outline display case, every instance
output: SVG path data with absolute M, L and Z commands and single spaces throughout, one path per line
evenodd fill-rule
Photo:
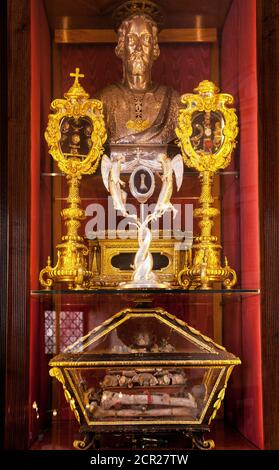
M 240 364 L 240 360 L 189 325 L 162 309 L 152 309 L 144 307 L 120 311 L 66 348 L 63 353 L 56 356 L 50 361 L 50 375 L 62 383 L 65 396 L 85 436 L 84 441 L 75 441 L 74 446 L 78 448 L 88 448 L 94 441 L 95 434 L 108 428 L 111 433 L 113 428 L 119 432 L 124 432 L 133 429 L 147 433 L 150 427 L 154 434 L 162 429 L 177 430 L 181 428 L 199 449 L 214 448 L 214 441 L 204 439 L 203 432 L 209 429 L 210 422 L 214 419 L 224 397 L 228 379 L 235 365 Z
M 204 291 L 200 290 L 190 291 L 179 288 L 166 289 L 126 290 L 111 288 L 99 288 L 92 291 L 33 291 L 32 298 L 44 320 L 45 327 L 44 338 L 46 363 L 45 374 L 50 367 L 50 375 L 55 379 L 52 385 L 52 396 L 48 404 L 52 417 L 54 429 L 63 425 L 63 420 L 71 419 L 66 410 L 70 410 L 76 424 L 72 427 L 82 433 L 82 438 L 73 440 L 73 445 L 78 449 L 101 448 L 107 434 L 116 440 L 118 447 L 124 436 L 128 449 L 136 435 L 137 447 L 152 441 L 155 446 L 160 446 L 161 435 L 167 443 L 175 431 L 179 437 L 180 446 L 187 448 L 211 449 L 220 444 L 211 436 L 216 420 L 224 419 L 223 403 L 225 396 L 230 396 L 230 375 L 236 364 L 241 369 L 241 360 L 218 343 L 222 342 L 222 326 L 224 319 L 216 317 L 223 310 L 234 305 L 234 313 L 229 313 L 231 322 L 242 303 L 258 298 L 260 292 L 256 289 L 246 290 L 235 289 L 230 292 L 223 290 Z M 232 392 L 235 386 L 232 382 Z
M 171 433 L 176 429 L 187 434 L 190 439 L 184 446 L 192 446 L 191 437 L 203 448 L 208 437 L 200 437 L 208 428 L 214 409 L 219 408 L 216 418 L 210 424 L 210 429 L 214 431 L 216 419 L 235 429 L 258 448 L 263 447 L 263 414 L 260 315 L 259 221 L 257 139 L 257 123 L 255 41 L 256 16 L 253 2 L 213 2 L 210 7 L 197 2 L 189 12 L 180 2 L 172 2 L 168 30 L 184 29 L 183 38 L 173 31 L 162 32 L 160 64 L 156 64 L 154 79 L 173 85 L 180 93 L 191 92 L 202 79 L 212 80 L 225 92 L 233 94 L 240 125 L 238 143 L 230 167 L 216 174 L 213 189 L 214 206 L 220 210 L 213 232 L 222 245 L 222 262 L 227 257 L 238 278 L 237 284 L 228 292 L 217 283 L 207 291 L 182 289 L 177 280 L 178 274 L 185 263 L 185 249 L 180 250 L 180 241 L 176 237 L 177 227 L 171 224 L 169 238 L 160 242 L 160 226 L 156 228 L 151 252 L 156 254 L 156 269 L 160 281 L 170 283 L 167 289 L 117 290 L 117 283 L 129 281 L 131 257 L 136 248 L 136 239 L 106 239 L 112 215 L 99 168 L 94 175 L 84 177 L 81 188 L 81 206 L 86 212 L 86 218 L 79 229 L 90 249 L 89 265 L 93 275 L 90 290 L 68 291 L 66 286 L 55 286 L 45 293 L 38 284 L 39 272 L 46 265 L 48 254 L 56 261 L 56 246 L 66 232 L 59 213 L 66 207 L 67 185 L 66 178 L 51 160 L 43 143 L 50 103 L 55 98 L 62 97 L 73 82 L 69 75 L 78 66 L 85 75 L 84 88 L 93 96 L 95 91 L 121 75 L 120 67 L 114 56 L 114 38 L 109 13 L 88 15 L 94 27 L 89 34 L 85 16 L 81 19 L 73 1 L 58 7 L 52 1 L 34 3 L 32 13 L 32 107 L 32 204 L 30 209 L 31 253 L 30 267 L 31 277 L 30 358 L 25 358 L 30 367 L 27 405 L 15 386 L 12 393 L 18 394 L 15 404 L 24 402 L 29 412 L 28 446 L 35 442 L 41 429 L 63 429 L 63 423 L 79 418 L 80 422 L 72 424 L 73 434 L 81 427 L 84 433 L 129 431 L 133 433 L 147 429 L 155 435 L 165 428 Z M 102 385 L 119 375 L 122 383 L 135 371 L 132 380 L 143 380 L 141 363 L 146 357 L 149 364 L 145 367 L 156 369 L 149 381 L 161 380 L 161 368 L 170 381 L 163 393 L 157 393 L 157 383 L 152 390 L 136 382 L 138 400 L 148 400 L 153 397 L 192 400 L 194 412 L 190 420 L 188 415 L 179 414 L 179 423 L 168 422 L 165 415 L 158 420 L 159 405 L 152 408 L 149 403 L 140 417 L 141 424 L 134 417 L 128 425 L 121 416 L 120 423 L 101 424 L 95 412 L 95 397 L 91 400 L 89 389 L 96 388 L 103 393 L 121 393 L 128 402 L 134 394 L 124 393 L 118 386 L 112 391 Z M 185 167 L 181 190 L 173 193 L 172 203 L 184 207 L 181 217 L 183 229 L 197 236 L 198 224 L 191 217 L 200 196 L 198 173 Z M 132 320 L 127 321 L 128 311 L 138 318 L 137 308 L 152 316 L 152 328 L 160 337 L 152 347 L 149 339 L 140 351 L 135 339 L 127 337 Z M 103 206 L 106 222 L 105 237 L 99 240 L 85 239 L 91 229 L 96 205 Z M 189 384 L 184 396 L 172 389 L 173 384 L 169 374 Z M 105 348 L 100 344 L 93 350 L 94 340 L 109 324 L 113 331 L 105 333 Z M 119 334 L 125 343 L 121 354 L 109 346 Z M 124 319 L 121 334 L 112 319 L 118 311 Z M 61 384 L 49 377 L 49 369 L 59 368 Z M 99 40 L 106 25 L 111 29 L 110 42 Z M 157 425 L 150 424 L 144 413 L 149 410 L 156 415 Z M 237 365 L 225 390 L 225 400 L 223 391 L 230 366 Z M 170 348 L 166 339 L 166 317 L 173 337 Z M 40 27 L 43 23 L 43 41 L 49 45 L 41 51 Z M 116 406 L 106 411 L 132 410 L 126 402 L 121 409 Z M 97 392 L 96 409 L 102 409 L 102 396 Z M 210 363 L 205 367 L 197 362 L 205 355 Z M 16 335 L 12 335 L 11 349 L 17 352 Z M 83 356 L 89 358 L 89 367 L 79 364 Z M 18 236 L 18 249 L 14 253 L 21 253 L 22 236 Z M 14 303 L 20 311 L 24 303 L 22 299 Z M 201 397 L 195 397 L 196 384 L 202 393 Z M 108 366 L 101 363 L 103 354 L 108 358 Z M 215 368 L 214 357 L 224 362 Z M 168 360 L 173 360 L 180 365 L 169 367 Z M 124 250 L 129 255 L 124 259 L 118 257 Z M 188 361 L 196 360 L 196 372 Z M 123 354 L 129 365 L 122 367 Z M 91 435 L 80 446 L 90 444 Z M 121 217 L 116 216 L 116 226 L 121 222 Z M 193 226 L 184 223 L 187 216 Z M 157 364 L 159 355 L 164 364 Z M 211 16 L 204 9 L 211 8 Z M 162 351 L 163 347 L 175 350 Z M 137 322 L 138 329 L 144 322 Z M 68 24 L 65 18 L 73 18 Z M 205 352 L 206 345 L 212 349 Z
M 146 434 L 150 427 L 153 433 L 163 428 L 182 429 L 200 449 L 214 447 L 214 442 L 205 440 L 203 435 L 220 407 L 230 374 L 234 366 L 240 363 L 240 360 L 181 320 L 161 309 L 138 308 L 120 311 L 71 345 L 50 361 L 50 374 L 62 383 L 65 395 L 85 436 L 84 441 L 75 441 L 74 446 L 80 448 L 88 448 L 94 440 L 94 434 L 109 427 L 111 432 L 114 426 L 119 433 L 133 427 L 137 429 L 144 428 Z
M 244 166 L 242 154 L 243 150 L 238 146 L 233 155 L 231 165 L 218 171 L 214 179 L 212 190 L 213 198 L 206 210 L 212 205 L 217 214 L 220 210 L 220 216 L 215 217 L 215 223 L 211 235 L 221 242 L 220 261 L 224 267 L 226 256 L 229 264 L 236 273 L 238 280 L 231 295 L 223 292 L 218 276 L 209 284 L 194 285 L 195 293 L 185 293 L 186 284 L 179 286 L 179 275 L 191 256 L 189 250 L 192 236 L 199 236 L 199 218 L 193 218 L 193 212 L 199 208 L 201 197 L 206 191 L 200 187 L 199 174 L 200 170 L 184 167 L 182 184 L 179 191 L 174 190 L 171 201 L 180 212 L 175 222 L 168 218 L 169 233 L 166 238 L 165 220 L 157 221 L 157 233 L 153 234 L 152 254 L 155 261 L 155 271 L 160 281 L 168 282 L 169 287 L 157 291 L 150 286 L 141 291 L 127 289 L 127 294 L 121 293 L 121 283 L 130 282 L 132 272 L 129 266 L 133 264 L 133 254 L 137 248 L 137 242 L 131 228 L 119 212 L 115 212 L 106 190 L 100 168 L 91 176 L 84 176 L 80 188 L 81 205 L 87 217 L 80 227 L 80 233 L 87 238 L 90 251 L 88 268 L 92 273 L 89 289 L 95 291 L 91 305 L 88 297 L 85 311 L 80 307 L 84 319 L 81 337 L 88 335 L 91 330 L 92 322 L 97 329 L 118 311 L 133 307 L 137 297 L 147 300 L 152 308 L 159 308 L 174 316 L 176 321 L 181 321 L 212 339 L 217 344 L 223 344 L 238 357 L 242 358 L 244 347 L 239 342 L 242 321 L 246 324 L 248 311 L 258 303 L 259 286 L 257 278 L 257 266 L 250 263 L 254 256 L 251 250 L 243 251 L 246 238 L 245 224 L 249 221 L 245 217 L 246 206 L 239 203 L 245 195 L 245 181 L 247 170 Z M 55 246 L 66 231 L 60 221 L 60 211 L 64 210 L 68 192 L 67 180 L 55 165 L 54 172 L 45 172 L 43 179 L 52 186 L 54 202 L 53 208 L 52 257 L 55 265 L 56 253 Z M 75 44 L 62 44 L 60 51 L 62 71 L 61 91 L 67 91 L 70 85 L 69 70 L 80 52 Z M 232 390 L 227 399 L 225 415 L 232 420 L 241 420 L 241 411 L 233 413 L 239 401 L 239 388 L 245 387 L 246 378 L 243 370 L 236 373 L 236 382 L 232 381 Z M 82 426 L 89 426 L 88 431 L 93 432 L 96 425 L 96 416 L 86 416 L 84 400 L 76 398 L 80 392 L 74 384 L 76 376 L 67 375 L 76 391 L 67 388 L 79 408 Z M 73 296 L 67 296 L 68 306 L 64 307 L 66 285 L 55 284 L 52 288 L 62 289 L 61 299 L 55 295 L 52 309 L 59 317 L 59 312 L 75 310 Z M 217 390 L 208 406 L 209 414 L 199 419 L 197 426 L 207 427 L 221 388 L 216 385 L 218 381 L 215 376 L 213 388 Z M 109 375 L 106 369 L 101 370 L 98 361 L 92 360 L 93 364 L 98 363 L 98 376 L 94 378 L 84 377 L 81 370 L 81 379 L 89 382 L 88 388 L 95 387 Z M 226 78 L 230 72 L 225 66 L 225 45 L 222 69 L 222 92 L 233 92 L 231 86 L 226 89 Z M 98 211 L 101 205 L 103 209 L 104 226 L 99 240 L 92 240 L 98 230 Z M 85 78 L 80 80 L 86 91 L 94 90 L 95 85 L 84 65 Z M 50 361 L 51 368 L 61 362 L 62 371 L 67 366 L 68 352 L 56 350 L 62 353 L 63 361 L 57 358 Z M 204 73 L 203 79 L 214 77 L 213 63 L 209 77 L 205 59 L 197 75 Z M 155 190 L 147 203 L 155 206 L 160 194 L 156 177 Z M 126 188 L 130 186 L 131 171 L 123 171 L 122 181 Z M 179 85 L 191 93 L 199 83 L 197 77 L 191 90 L 186 80 Z M 193 123 L 194 127 L 200 126 L 203 118 L 201 113 Z M 131 205 L 135 202 L 133 195 L 128 191 L 127 203 Z M 93 54 L 93 50 L 84 45 L 84 54 Z M 196 57 L 203 52 L 197 46 L 194 53 Z M 240 136 L 243 143 L 245 130 L 240 128 Z M 240 103 L 236 100 L 237 112 L 241 112 Z M 110 71 L 117 70 L 111 61 Z M 114 150 L 106 147 L 106 151 L 109 155 Z M 211 45 L 205 53 L 214 52 Z M 202 292 L 203 288 L 209 291 L 207 296 Z M 128 332 L 130 322 L 124 322 Z M 101 402 L 96 405 L 98 410 L 102 409 Z M 178 146 L 171 154 L 179 153 Z M 207 374 L 203 371 L 203 385 Z M 131 363 L 128 372 L 132 371 L 133 359 Z M 241 225 L 241 242 L 238 231 Z M 225 123 L 230 122 L 227 114 Z M 115 296 L 114 289 L 120 291 Z M 116 370 L 121 373 L 119 364 Z M 100 81 L 99 88 L 105 84 Z M 183 370 L 184 375 L 190 372 Z M 102 395 L 99 389 L 96 394 Z M 136 427 L 135 422 L 130 428 Z M 121 431 L 121 422 L 118 427 Z
M 221 93 L 214 83 L 207 80 L 200 82 L 194 93 L 183 95 L 175 129 L 181 151 L 170 159 L 168 146 L 128 145 L 127 149 L 107 146 L 108 155 L 101 157 L 106 136 L 101 101 L 91 100 L 79 81 L 83 76 L 76 67 L 76 72 L 70 74 L 75 80 L 62 99 L 53 101 L 45 136 L 52 156 L 61 171 L 62 185 L 67 205 L 60 213 L 66 224 L 54 251 L 54 263 L 48 258 L 47 266 L 41 270 L 39 280 L 45 291 L 33 291 L 34 295 L 61 300 L 60 310 L 69 293 L 69 308 L 58 321 L 58 333 L 73 307 L 73 300 L 81 301 L 80 311 L 84 335 L 73 326 L 69 345 L 50 361 L 50 374 L 61 382 L 66 400 L 85 434 L 84 441 L 74 441 L 75 448 L 86 449 L 96 445 L 95 433 L 116 430 L 121 433 L 125 430 L 140 432 L 180 429 L 200 449 L 214 448 L 214 441 L 205 439 L 204 435 L 221 406 L 233 367 L 241 360 L 209 337 L 222 337 L 221 330 L 216 331 L 217 314 L 222 329 L 222 305 L 214 305 L 214 295 L 257 294 L 258 289 L 236 289 L 237 274 L 223 254 L 220 242 L 220 220 L 214 225 L 213 218 L 218 219 L 220 202 L 213 197 L 213 190 L 220 194 L 220 179 L 229 175 L 235 176 L 234 172 L 219 172 L 229 165 L 238 130 L 235 109 L 226 106 L 234 103 L 231 95 Z M 196 193 L 193 230 L 176 230 L 171 216 L 167 220 L 172 229 L 167 231 L 164 216 L 174 212 L 175 217 L 179 212 L 181 224 L 184 205 L 178 192 L 182 187 L 182 195 L 193 202 Z M 97 176 L 99 197 L 103 193 L 103 204 L 91 204 L 97 213 L 96 223 L 81 224 L 89 210 L 81 208 L 84 194 L 91 194 L 99 162 L 101 167 L 101 178 Z M 185 322 L 185 315 L 192 316 L 191 293 L 199 317 L 205 309 L 197 300 L 207 293 L 209 310 L 207 317 L 211 324 L 202 333 L 189 322 Z M 116 301 L 97 312 L 94 296 L 100 295 L 103 302 L 106 296 L 121 296 L 125 291 L 128 298 L 119 313 L 113 313 Z M 105 216 L 111 212 L 116 223 L 116 212 L 124 229 L 98 231 L 98 211 Z M 102 249 L 96 244 L 89 243 L 79 232 L 81 228 L 85 233 L 97 238 L 103 235 L 107 242 L 99 241 Z M 165 267 L 172 276 L 172 283 L 158 282 L 158 273 L 163 276 Z M 185 296 L 186 304 L 182 310 L 183 319 L 178 316 L 178 298 Z M 85 132 L 90 145 L 80 154 L 79 145 Z M 169 293 L 175 302 L 170 311 L 163 309 Z M 166 256 L 161 239 L 170 239 L 171 248 Z M 72 143 L 65 150 L 62 144 L 70 128 L 74 128 L 68 137 Z M 83 298 L 87 296 L 88 305 L 87 322 L 84 317 Z M 206 142 L 201 150 L 196 132 L 197 128 Z M 217 136 L 219 140 L 215 150 L 207 150 Z M 137 238 L 133 253 L 130 241 L 136 234 Z M 127 302 L 136 302 L 135 308 L 127 308 Z M 198 171 L 184 171 L 183 158 L 186 166 Z M 96 327 L 90 331 L 93 314 Z M 155 239 L 154 221 L 159 228 Z M 177 186 L 175 194 L 172 186 L 175 179 Z M 153 307 L 156 298 L 161 307 Z M 84 185 L 83 175 L 90 175 Z M 114 208 L 109 209 L 109 197 Z M 75 329 L 79 337 L 74 342 Z M 203 325 L 200 317 L 196 323 Z M 49 336 L 54 334 L 48 327 Z M 178 231 L 180 242 L 176 241 Z M 116 268 L 120 273 L 115 277 Z

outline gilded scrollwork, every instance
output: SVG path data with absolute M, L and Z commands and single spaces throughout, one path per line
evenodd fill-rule
M 52 367 L 49 372 L 49 376 L 56 378 L 63 385 L 64 395 L 67 402 L 69 403 L 71 411 L 73 412 L 79 424 L 80 424 L 80 416 L 78 411 L 76 407 L 75 399 L 71 396 L 71 394 L 66 387 L 66 384 L 64 376 L 60 368 L 58 367 Z
M 69 192 L 67 200 L 68 206 L 61 211 L 61 215 L 65 222 L 67 234 L 62 237 L 62 242 L 57 245 L 57 263 L 53 268 L 49 257 L 47 265 L 41 272 L 39 279 L 42 286 L 47 290 L 51 289 L 54 282 L 66 282 L 69 289 L 82 289 L 87 287 L 93 274 L 87 267 L 88 249 L 84 243 L 83 237 L 77 234 L 82 220 L 85 220 L 85 211 L 80 206 L 81 200 L 79 194 L 82 174 L 93 174 L 97 169 L 103 150 L 103 145 L 106 139 L 106 133 L 104 121 L 102 103 L 95 99 L 90 99 L 88 94 L 79 83 L 79 78 L 84 77 L 77 68 L 75 73 L 69 74 L 76 79 L 69 91 L 64 95 L 66 99 L 57 99 L 52 102 L 51 109 L 54 113 L 49 115 L 45 137 L 49 147 L 49 152 L 57 163 L 60 170 L 65 173 L 69 188 Z
M 103 144 L 106 139 L 106 132 L 103 118 L 102 103 L 95 99 L 81 101 L 87 98 L 88 94 L 84 92 L 82 95 L 76 96 L 74 98 L 81 100 L 73 104 L 73 97 L 70 102 L 61 99 L 52 101 L 51 109 L 56 113 L 50 115 L 45 135 L 46 140 L 49 146 L 49 152 L 57 162 L 60 169 L 63 173 L 72 176 L 78 176 L 82 174 L 93 174 L 97 169 L 103 150 Z M 92 144 L 90 151 L 84 160 L 65 158 L 60 148 L 61 131 L 60 124 L 64 117 L 79 117 L 82 116 L 88 116 L 93 123 L 91 136 Z
M 231 160 L 231 154 L 236 145 L 236 138 L 238 134 L 237 116 L 234 108 L 227 108 L 227 106 L 233 104 L 234 100 L 232 96 L 224 93 L 219 94 L 219 89 L 211 82 L 204 80 L 195 88 L 196 94 L 184 94 L 181 98 L 181 103 L 186 106 L 180 111 L 178 119 L 178 125 L 176 132 L 179 139 L 179 143 L 186 166 L 195 168 L 199 172 L 209 171 L 213 173 L 228 166 Z M 191 137 L 193 132 L 192 123 L 193 114 L 197 112 L 218 112 L 222 115 L 225 122 L 222 131 L 224 138 L 222 145 L 216 153 L 206 153 L 202 151 L 198 153 L 194 148 L 191 141 Z
M 64 387 L 65 383 L 65 380 L 62 372 L 58 367 L 54 367 L 50 369 L 49 374 L 50 376 L 55 378 L 60 382 L 61 382 Z
M 198 448 L 200 450 L 211 450 L 215 448 L 215 444 L 214 440 L 210 439 L 206 440 L 203 435 L 201 435 L 198 433 L 197 433 L 192 436 L 192 440 L 193 446 Z
M 214 83 L 205 80 L 200 83 L 193 94 L 186 94 L 181 97 L 182 109 L 180 110 L 176 132 L 178 139 L 185 165 L 198 171 L 202 189 L 199 201 L 200 206 L 194 210 L 194 217 L 200 219 L 199 224 L 201 235 L 195 237 L 190 262 L 186 263 L 184 268 L 178 273 L 178 281 L 181 286 L 192 289 L 199 288 L 207 290 L 212 288 L 214 282 L 222 282 L 226 289 L 232 288 L 237 282 L 236 272 L 230 267 L 225 257 L 225 267 L 221 266 L 220 256 L 221 246 L 218 242 L 217 237 L 212 235 L 213 218 L 219 215 L 219 210 L 213 207 L 212 187 L 214 174 L 218 171 L 227 167 L 231 160 L 231 156 L 236 144 L 236 139 L 238 132 L 237 117 L 234 108 L 226 107 L 233 104 L 233 98 L 230 94 L 220 93 Z
M 213 405 L 213 412 L 210 417 L 208 423 L 209 425 L 213 421 L 217 414 L 217 413 L 221 406 L 221 404 L 224 399 L 227 386 L 228 382 L 228 380 L 231 374 L 234 367 L 232 364 L 227 370 L 227 371 L 223 388 L 220 390 L 217 396 L 217 399 Z
M 94 437 L 94 433 L 85 433 L 84 439 L 82 440 L 74 440 L 73 445 L 74 448 L 78 450 L 87 450 L 91 447 L 93 446 L 95 440 Z

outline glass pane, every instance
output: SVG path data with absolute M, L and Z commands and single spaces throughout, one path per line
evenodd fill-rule
M 75 393 L 78 397 L 88 421 L 134 421 L 145 420 L 150 421 L 159 420 L 171 422 L 178 419 L 195 423 L 202 419 L 210 401 L 213 388 L 222 370 L 222 367 L 213 368 L 207 367 L 177 367 L 153 367 L 148 368 L 132 368 L 122 369 L 118 368 L 98 369 L 68 369 L 67 371 L 74 386 Z
M 175 327 L 169 324 L 165 324 L 153 316 L 149 317 L 146 313 L 142 315 L 137 314 L 137 318 L 130 318 L 125 321 L 121 320 L 120 324 L 115 323 L 114 328 L 108 327 L 112 330 L 108 333 L 104 332 L 99 334 L 99 329 L 94 330 L 83 338 L 82 338 L 69 348 L 68 351 L 73 352 L 107 354 L 125 354 L 172 353 L 181 352 L 186 353 L 209 352 L 200 345 L 195 344 L 193 339 L 185 332 L 176 330 Z

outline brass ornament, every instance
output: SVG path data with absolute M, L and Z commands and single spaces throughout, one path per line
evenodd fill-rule
M 130 129 L 136 132 L 136 133 L 141 132 L 148 128 L 150 126 L 150 122 L 147 120 L 143 120 L 140 118 L 135 119 L 137 120 L 131 120 L 127 121 L 126 126 L 127 129 Z
M 69 75 L 75 78 L 74 84 L 65 95 L 65 99 L 56 99 L 51 104 L 51 109 L 55 113 L 49 115 L 45 137 L 49 147 L 49 152 L 57 162 L 60 170 L 65 173 L 69 189 L 69 194 L 67 199 L 68 207 L 61 211 L 61 215 L 65 222 L 67 234 L 62 237 L 62 242 L 57 245 L 57 264 L 52 268 L 49 256 L 47 265 L 40 273 L 39 281 L 46 290 L 50 290 L 54 282 L 66 282 L 69 289 L 81 289 L 87 286 L 93 274 L 87 267 L 88 249 L 84 243 L 83 237 L 78 234 L 78 230 L 85 217 L 85 211 L 80 206 L 81 200 L 79 194 L 81 179 L 83 174 L 93 174 L 97 169 L 103 150 L 103 145 L 106 139 L 106 132 L 104 123 L 102 102 L 90 98 L 79 82 L 79 78 L 85 76 L 79 73 L 79 68 L 76 68 L 76 72 Z
M 50 369 L 49 374 L 50 376 L 55 378 L 60 382 L 61 382 L 64 387 L 65 383 L 65 380 L 62 372 L 58 367 L 54 367 Z
M 50 376 L 55 378 L 60 382 L 61 382 L 63 386 L 64 394 L 66 401 L 69 403 L 71 411 L 73 412 L 79 424 L 80 424 L 80 418 L 79 413 L 76 407 L 75 401 L 66 387 L 65 382 L 64 376 L 61 370 L 57 367 L 52 367 L 49 372 Z
M 84 440 L 74 440 L 73 445 L 74 448 L 78 450 L 87 450 L 91 447 L 93 446 L 95 440 L 94 437 L 94 433 L 86 433 L 84 437 Z
M 211 423 L 215 418 L 223 400 L 224 400 L 226 390 L 229 378 L 231 374 L 234 367 L 232 364 L 228 369 L 226 375 L 225 382 L 223 387 L 219 392 L 217 398 L 217 399 L 213 405 L 213 412 L 209 419 L 208 424 L 210 425 Z
M 234 100 L 230 94 L 219 94 L 219 89 L 211 82 L 206 80 L 201 82 L 195 90 L 196 94 L 186 94 L 181 97 L 181 103 L 185 106 L 180 111 L 176 131 L 185 165 L 198 171 L 201 184 L 201 195 L 199 199 L 200 207 L 194 210 L 194 217 L 200 219 L 199 226 L 202 233 L 194 238 L 193 251 L 178 276 L 178 281 L 181 286 L 192 289 L 198 288 L 206 290 L 211 289 L 214 282 L 221 282 L 226 289 L 230 289 L 237 283 L 237 277 L 235 272 L 229 265 L 225 256 L 225 267 L 221 266 L 221 247 L 216 236 L 212 236 L 213 220 L 221 212 L 213 206 L 212 186 L 214 174 L 218 171 L 227 167 L 231 160 L 231 154 L 236 145 L 236 139 L 238 132 L 237 117 L 234 108 L 227 108 L 227 106 L 233 104 Z
M 130 230 L 131 238 L 127 239 L 123 230 L 112 231 L 108 230 L 103 232 L 105 237 L 92 240 L 88 238 L 89 258 L 89 266 L 94 273 L 94 277 L 91 281 L 90 288 L 96 288 L 96 286 L 105 287 L 115 287 L 119 285 L 119 282 L 126 282 L 130 280 L 132 268 L 123 269 L 122 260 L 123 253 L 131 259 L 131 263 L 138 249 L 137 232 Z M 167 283 L 172 286 L 178 286 L 177 277 L 185 263 L 185 250 L 177 249 L 177 241 L 174 237 L 172 231 L 165 231 L 164 235 L 168 234 L 169 237 L 164 238 L 161 231 L 152 230 L 152 240 L 150 246 L 150 251 L 157 259 L 166 260 L 166 263 L 159 269 L 155 269 L 159 281 L 163 283 Z M 192 232 L 190 232 L 185 242 L 185 246 L 190 247 L 192 243 Z
M 141 94 L 131 92 L 132 95 L 135 108 L 135 113 L 136 119 L 134 120 L 128 120 L 126 123 L 126 128 L 129 129 L 133 130 L 135 133 L 142 132 L 150 126 L 150 121 L 147 119 L 143 120 L 143 102 L 145 94 L 146 93 L 139 93 Z
M 202 435 L 202 439 L 199 435 L 192 435 L 192 438 L 193 448 L 197 447 L 200 450 L 211 450 L 215 448 L 215 444 L 214 440 L 211 439 L 205 440 L 203 436 Z

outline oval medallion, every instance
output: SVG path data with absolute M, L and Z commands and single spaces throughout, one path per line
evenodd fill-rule
M 133 196 L 141 203 L 143 203 L 147 201 L 153 193 L 155 188 L 155 180 L 153 172 L 148 168 L 144 166 L 137 166 L 133 171 L 131 175 L 129 180 L 129 184 L 130 190 Z

